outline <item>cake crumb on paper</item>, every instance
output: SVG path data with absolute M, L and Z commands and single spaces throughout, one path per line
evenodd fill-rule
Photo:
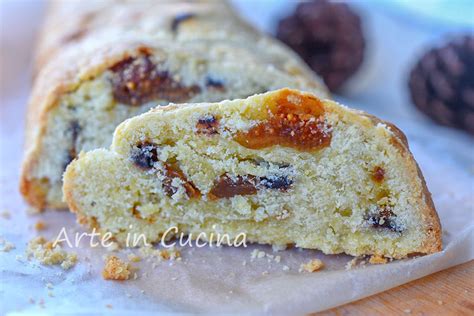
M 112 242 L 106 247 L 107 251 L 111 252 L 115 252 L 119 250 L 120 249 L 120 245 L 116 242 Z
M 299 271 L 301 272 L 304 271 L 312 273 L 320 270 L 324 267 L 324 263 L 320 260 L 318 259 L 314 259 L 304 264 L 301 264 Z
M 354 257 L 353 259 L 348 262 L 347 263 L 345 266 L 345 270 L 349 270 L 353 268 L 355 265 L 356 267 L 357 262 L 359 258 L 358 257 Z
M 15 249 L 15 245 L 12 243 L 4 239 L 5 238 L 0 237 L 0 246 L 3 246 L 0 249 L 1 252 L 8 252 L 14 249 Z
M 369 260 L 369 263 L 372 264 L 386 264 L 388 260 L 384 257 L 379 255 L 372 255 Z
M 273 252 L 277 252 L 282 251 L 287 249 L 287 245 L 272 245 L 272 250 Z
M 5 219 L 7 220 L 11 219 L 11 214 L 9 210 L 4 210 L 0 212 L 0 216 Z
M 30 207 L 27 207 L 26 212 L 28 215 L 34 215 L 42 213 L 42 212 L 41 208 L 37 208 L 32 206 L 28 206 Z
M 44 221 L 40 220 L 36 222 L 34 226 L 35 230 L 40 231 L 42 231 L 46 229 L 47 227 L 46 223 Z
M 115 256 L 110 256 L 106 258 L 105 263 L 104 270 L 102 271 L 102 275 L 105 280 L 118 280 L 123 281 L 129 279 L 131 275 L 131 268 L 129 264 L 123 261 L 119 258 Z
M 77 255 L 74 253 L 69 253 L 62 249 L 59 244 L 54 245 L 54 242 L 48 241 L 42 236 L 37 237 L 32 239 L 28 244 L 26 251 L 27 258 L 29 259 L 32 257 L 39 261 L 41 264 L 48 265 L 60 265 L 64 270 L 68 270 L 76 264 L 77 260 Z
M 140 262 L 142 258 L 139 256 L 134 254 L 130 254 L 127 256 L 129 261 L 134 262 Z
M 156 249 L 151 246 L 144 246 L 139 249 L 140 253 L 143 257 L 154 258 L 158 259 L 158 261 L 168 260 L 172 260 L 181 261 L 181 253 L 178 249 L 172 248 L 165 249 L 161 250 L 162 249 Z
M 253 261 L 255 259 L 260 259 L 265 257 L 266 255 L 267 254 L 263 251 L 258 250 L 260 249 L 254 249 L 251 254 L 251 261 Z

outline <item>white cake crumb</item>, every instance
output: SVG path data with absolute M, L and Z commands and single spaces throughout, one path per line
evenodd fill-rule
M 300 272 L 304 271 L 312 273 L 320 270 L 324 267 L 324 263 L 320 260 L 318 259 L 314 259 L 304 264 L 301 264 L 299 271 Z
M 63 269 L 67 270 L 74 266 L 77 262 L 77 255 L 74 253 L 69 253 L 62 249 L 60 245 L 46 240 L 43 236 L 38 236 L 29 242 L 26 250 L 26 254 L 28 259 L 32 258 L 32 257 L 39 261 L 41 264 L 48 265 L 60 265 Z

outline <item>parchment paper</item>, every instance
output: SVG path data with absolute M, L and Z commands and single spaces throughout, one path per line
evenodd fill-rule
M 16 249 L 0 254 L 0 301 L 2 313 L 43 311 L 52 312 L 128 312 L 139 310 L 143 312 L 197 311 L 206 312 L 250 312 L 305 313 L 319 311 L 368 296 L 474 258 L 473 242 L 474 144 L 472 138 L 460 132 L 436 126 L 425 119 L 410 106 L 401 84 L 409 55 L 429 38 L 394 23 L 391 18 L 366 10 L 368 26 L 381 23 L 397 34 L 404 32 L 416 37 L 417 43 L 396 52 L 398 57 L 393 59 L 392 42 L 385 40 L 382 51 L 368 52 L 372 57 L 355 84 L 351 84 L 346 104 L 363 109 L 396 123 L 408 136 L 411 148 L 425 176 L 443 225 L 444 251 L 433 255 L 392 262 L 385 265 L 358 265 L 347 271 L 344 266 L 353 258 L 345 255 L 325 255 L 318 251 L 294 249 L 274 253 L 270 247 L 252 245 L 247 248 L 181 248 L 182 261 L 144 261 L 132 264 L 137 268 L 138 279 L 121 282 L 102 280 L 103 256 L 112 253 L 102 248 L 89 248 L 86 241 L 76 251 L 79 257 L 79 263 L 68 271 L 26 260 L 24 254 L 27 242 L 38 234 L 32 226 L 40 219 L 47 223 L 47 229 L 40 234 L 52 239 L 65 226 L 70 233 L 84 231 L 75 222 L 74 216 L 66 211 L 52 211 L 36 215 L 27 215 L 25 205 L 17 191 L 20 160 L 22 156 L 23 130 L 25 105 L 29 89 L 29 69 L 34 30 L 41 15 L 41 6 L 36 2 L 13 2 L 2 3 L 1 110 L 0 143 L 0 211 L 10 211 L 11 219 L 0 218 L 0 236 L 16 245 Z M 300 264 L 315 258 L 322 259 L 326 266 L 323 270 L 312 274 L 298 272 Z M 282 257 L 280 263 L 267 257 L 252 260 L 251 254 L 254 249 L 259 249 L 270 255 Z M 126 259 L 127 254 L 137 250 L 122 250 L 114 254 Z M 385 59 L 395 60 L 391 65 L 381 65 Z M 377 34 L 371 34 L 372 46 L 378 39 Z M 5 31 L 6 22 L 15 33 Z

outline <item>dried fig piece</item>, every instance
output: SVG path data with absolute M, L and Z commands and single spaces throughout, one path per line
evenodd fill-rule
M 224 174 L 218 178 L 215 182 L 213 187 L 209 193 L 210 199 L 227 198 L 239 195 L 252 195 L 257 193 L 256 180 L 255 176 L 250 175 L 244 176 L 239 176 L 241 175 L 231 177 L 230 175 Z
M 303 151 L 311 151 L 324 148 L 330 145 L 332 134 L 331 126 L 327 125 L 324 120 L 324 108 L 322 102 L 314 97 L 306 95 L 294 95 L 290 92 L 286 92 L 278 95 L 276 99 L 271 101 L 267 106 L 267 120 L 260 122 L 249 130 L 242 132 L 238 132 L 234 138 L 240 145 L 252 149 L 259 149 L 277 145 L 294 148 Z
M 173 79 L 167 71 L 159 71 L 148 55 L 135 58 L 130 57 L 116 64 L 110 68 L 113 74 L 111 81 L 113 91 L 112 93 L 115 100 L 121 103 L 133 106 L 138 106 L 154 99 L 163 99 L 172 102 L 182 102 L 187 100 L 202 90 L 196 85 L 188 86 L 184 86 L 179 82 Z
M 168 196 L 173 196 L 179 188 L 173 185 L 173 179 L 178 178 L 184 182 L 183 185 L 186 191 L 186 195 L 190 198 L 200 198 L 201 194 L 198 188 L 194 184 L 193 182 L 188 180 L 185 175 L 182 171 L 177 165 L 173 165 L 165 163 L 165 178 L 163 182 L 163 189 Z
M 291 186 L 294 181 L 285 176 L 277 175 L 271 175 L 267 177 L 257 177 L 253 175 L 237 176 L 232 176 L 226 173 L 218 178 L 215 182 L 214 185 L 209 194 L 211 199 L 224 198 L 228 198 L 239 195 L 251 195 L 256 194 L 259 189 L 277 189 L 281 191 L 287 191 Z

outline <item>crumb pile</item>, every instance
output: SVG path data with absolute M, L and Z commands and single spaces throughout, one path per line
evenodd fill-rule
M 69 253 L 62 249 L 60 245 L 47 240 L 44 237 L 40 236 L 33 239 L 29 242 L 27 247 L 26 254 L 29 259 L 33 257 L 37 260 L 42 264 L 47 265 L 59 265 L 66 270 L 72 268 L 76 264 L 77 260 L 77 255 L 74 253 Z

